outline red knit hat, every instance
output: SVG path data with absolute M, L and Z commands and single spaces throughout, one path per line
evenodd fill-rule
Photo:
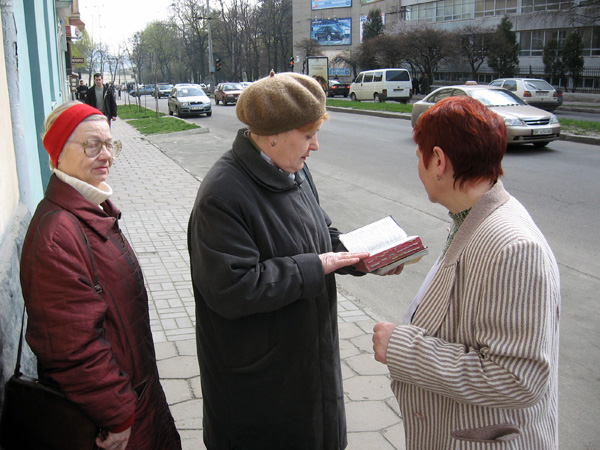
M 78 103 L 64 110 L 55 120 L 48 131 L 46 132 L 43 140 L 43 144 L 51 159 L 55 167 L 58 167 L 58 159 L 67 141 L 77 126 L 86 118 L 95 114 L 105 116 L 100 110 L 83 103 Z

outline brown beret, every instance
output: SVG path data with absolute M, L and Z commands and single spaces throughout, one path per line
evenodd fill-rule
M 273 135 L 301 127 L 322 117 L 326 112 L 326 96 L 320 84 L 312 77 L 292 72 L 287 72 L 276 74 L 272 70 L 270 75 L 253 83 L 243 91 L 238 100 L 236 108 L 236 113 L 239 120 L 248 126 L 251 132 L 262 136 Z

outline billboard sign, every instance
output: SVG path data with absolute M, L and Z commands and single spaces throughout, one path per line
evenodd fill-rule
M 329 88 L 328 83 L 328 57 L 314 57 L 308 56 L 306 59 L 306 63 L 307 75 L 308 75 L 316 79 L 320 84 L 325 92 L 327 92 Z
M 311 20 L 311 38 L 317 41 L 322 45 L 351 45 L 351 18 L 341 18 L 339 19 L 325 19 Z
M 351 7 L 352 5 L 352 0 L 312 0 L 311 5 L 312 3 L 312 10 L 315 10 L 332 8 Z

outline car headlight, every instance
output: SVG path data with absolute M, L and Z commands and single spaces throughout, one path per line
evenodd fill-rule
M 516 117 L 504 117 L 504 119 L 505 125 L 510 126 L 525 126 L 525 123 L 520 119 Z
M 181 102 L 181 105 L 184 106 L 188 106 L 189 104 L 189 102 Z
M 549 124 L 558 124 L 560 123 L 556 115 L 552 114 L 550 120 Z

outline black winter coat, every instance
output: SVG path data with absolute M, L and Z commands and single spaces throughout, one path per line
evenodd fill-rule
M 231 150 L 221 157 L 202 181 L 189 223 L 188 237 L 194 293 L 196 302 L 197 344 L 203 394 L 204 439 L 208 449 L 280 449 L 333 450 L 346 448 L 346 426 L 338 341 L 336 285 L 333 274 L 325 275 L 318 255 L 339 247 L 338 232 L 317 202 L 309 185 L 297 173 L 295 181 L 264 160 L 240 130 Z
M 104 108 L 104 112 L 106 116 L 109 120 L 113 117 L 117 117 L 117 106 L 113 88 L 107 84 L 105 84 L 103 90 Z M 98 109 L 102 109 L 97 104 L 95 90 L 95 85 L 93 85 L 88 88 L 85 98 L 85 103 Z

